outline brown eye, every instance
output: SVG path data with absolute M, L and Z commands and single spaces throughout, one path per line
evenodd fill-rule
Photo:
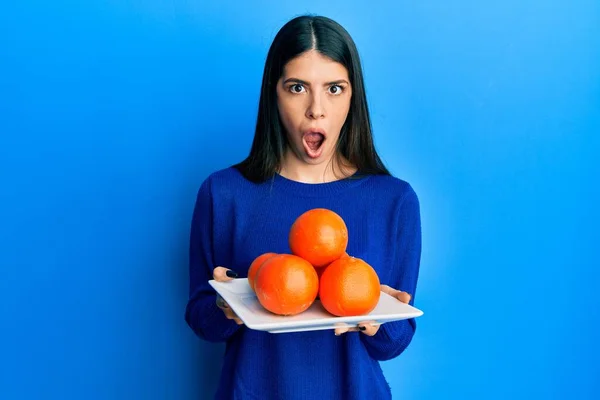
M 338 95 L 342 93 L 344 88 L 338 85 L 334 85 L 330 87 L 330 93 L 334 95 Z
M 290 91 L 293 93 L 301 93 L 304 88 L 301 84 L 295 84 L 290 87 Z

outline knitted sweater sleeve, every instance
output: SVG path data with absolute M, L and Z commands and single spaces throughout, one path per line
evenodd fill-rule
M 227 319 L 223 312 L 216 304 L 216 292 L 208 282 L 212 277 L 212 271 L 215 266 L 213 260 L 213 201 L 210 183 L 208 178 L 199 189 L 193 213 L 191 226 L 189 250 L 189 297 L 185 311 L 185 321 L 200 338 L 213 342 L 222 342 L 227 340 L 241 327 L 232 320 Z
M 397 220 L 397 231 L 395 264 L 389 282 L 381 282 L 395 289 L 407 292 L 411 295 L 410 305 L 414 305 L 416 288 L 419 270 L 421 253 L 421 227 L 419 199 L 411 187 L 404 197 Z M 360 335 L 363 342 L 372 358 L 382 361 L 394 358 L 401 354 L 411 342 L 416 329 L 416 323 L 414 318 L 410 319 L 383 323 L 374 336 Z

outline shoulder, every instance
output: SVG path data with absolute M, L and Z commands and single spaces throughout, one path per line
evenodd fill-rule
M 227 185 L 233 183 L 239 183 L 246 180 L 237 168 L 232 166 L 217 170 L 209 174 L 205 179 L 204 183 L 208 183 L 212 185 Z
M 387 207 L 390 216 L 394 216 L 391 221 L 395 228 L 405 232 L 412 232 L 418 234 L 420 230 L 421 212 L 420 200 L 414 188 L 408 181 L 389 175 L 377 175 L 372 178 L 380 190 L 377 194 L 378 200 L 383 207 Z
M 381 193 L 385 194 L 385 197 L 391 198 L 400 202 L 415 202 L 418 204 L 419 199 L 413 186 L 407 181 L 392 175 L 372 175 L 370 178 L 375 189 Z
M 245 190 L 248 185 L 252 185 L 252 182 L 246 179 L 237 168 L 230 166 L 210 173 L 200 184 L 198 192 L 198 196 L 207 196 L 213 198 L 217 197 L 221 199 L 224 197 L 231 197 L 241 190 Z

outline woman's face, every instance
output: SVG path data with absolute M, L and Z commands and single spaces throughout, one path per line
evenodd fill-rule
M 312 50 L 302 54 L 288 62 L 277 85 L 278 108 L 281 120 L 287 135 L 291 151 L 301 160 L 310 164 L 318 164 L 329 161 L 334 153 L 341 129 L 348 115 L 352 92 L 348 72 L 344 66 L 322 55 L 316 51 Z

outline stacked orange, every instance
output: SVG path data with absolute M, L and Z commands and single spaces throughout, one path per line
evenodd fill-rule
M 380 298 L 380 282 L 375 270 L 364 260 L 350 256 L 346 251 L 348 243 L 348 231 L 344 220 L 335 212 L 322 208 L 317 208 L 305 212 L 296 219 L 289 230 L 289 243 L 291 254 L 280 254 L 271 252 L 262 254 L 253 261 L 248 272 L 249 284 L 256 294 L 259 302 L 266 310 L 279 315 L 296 315 L 308 309 L 318 297 L 325 309 L 334 316 L 351 316 L 367 314 L 375 308 Z

